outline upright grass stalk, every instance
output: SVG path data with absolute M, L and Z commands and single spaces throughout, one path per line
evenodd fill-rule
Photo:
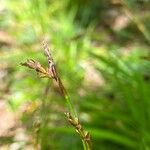
M 82 126 L 79 120 L 74 107 L 73 108 L 72 102 L 61 80 L 56 69 L 53 59 L 49 51 L 49 49 L 47 44 L 44 40 L 43 45 L 44 51 L 47 58 L 48 64 L 48 68 L 45 69 L 40 63 L 31 59 L 27 60 L 27 62 L 23 63 L 21 63 L 22 65 L 35 70 L 38 74 L 41 77 L 45 77 L 51 79 L 52 79 L 57 83 L 60 90 L 63 96 L 66 101 L 68 109 L 68 112 L 65 113 L 66 116 L 68 121 L 75 129 L 75 130 L 79 135 L 82 141 L 82 142 L 84 149 L 85 150 L 91 150 L 91 140 L 89 132 L 85 131 Z

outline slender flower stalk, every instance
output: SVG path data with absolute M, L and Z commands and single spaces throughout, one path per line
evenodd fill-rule
M 25 63 L 21 63 L 21 65 L 22 65 L 35 70 L 41 78 L 42 77 L 46 77 L 50 79 L 52 79 L 57 83 L 60 90 L 63 96 L 66 101 L 68 107 L 68 111 L 70 112 L 65 113 L 66 116 L 69 123 L 74 127 L 76 131 L 79 135 L 81 139 L 83 144 L 84 150 L 91 150 L 91 140 L 89 132 L 85 131 L 82 126 L 80 122 L 79 121 L 78 117 L 73 106 L 70 98 L 60 78 L 56 69 L 56 67 L 54 63 L 53 59 L 50 53 L 47 43 L 44 40 L 43 45 L 44 51 L 47 58 L 48 64 L 48 68 L 45 69 L 40 63 L 31 59 L 27 60 Z

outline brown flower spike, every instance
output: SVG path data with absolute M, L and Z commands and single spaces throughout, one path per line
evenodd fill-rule
M 44 77 L 48 76 L 48 72 L 43 68 L 39 62 L 35 61 L 32 59 L 28 59 L 25 63 L 21 63 L 22 66 L 25 66 L 31 69 L 37 70 L 36 71 L 39 75 L 40 77 Z
M 28 59 L 25 63 L 21 63 L 21 65 L 25 66 L 31 69 L 33 69 L 38 73 L 40 77 L 44 77 L 53 78 L 57 83 L 58 81 L 58 76 L 57 74 L 55 65 L 51 55 L 49 51 L 49 49 L 47 44 L 44 40 L 43 45 L 44 51 L 48 61 L 48 68 L 46 69 L 43 67 L 42 66 L 39 62 L 32 59 Z
M 78 134 L 79 134 L 83 141 L 85 141 L 85 142 L 90 150 L 91 147 L 91 138 L 89 132 L 85 131 L 82 127 L 81 123 L 80 123 L 78 118 L 76 117 L 74 117 L 68 112 L 66 113 L 65 114 L 69 122 L 75 129 Z
M 54 62 L 52 57 L 49 51 L 49 49 L 47 44 L 44 40 L 43 42 L 43 46 L 45 53 L 46 56 L 48 61 L 49 66 L 48 67 L 48 72 L 51 77 L 55 79 L 56 83 L 58 80 L 58 76 Z

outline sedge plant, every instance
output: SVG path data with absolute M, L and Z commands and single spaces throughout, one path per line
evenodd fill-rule
M 66 101 L 68 110 L 68 112 L 65 112 L 65 115 L 69 123 L 73 126 L 75 130 L 79 135 L 81 139 L 83 144 L 84 150 L 91 150 L 91 138 L 89 132 L 85 131 L 81 124 L 77 115 L 75 109 L 72 104 L 71 100 L 66 90 L 66 89 L 63 84 L 60 77 L 59 76 L 54 62 L 50 52 L 46 41 L 43 41 L 43 46 L 45 54 L 45 55 L 47 58 L 48 64 L 48 68 L 45 69 L 39 62 L 32 59 L 29 59 L 25 62 L 20 64 L 34 70 L 38 73 L 39 77 L 44 78 L 46 78 L 54 80 L 57 84 L 63 96 Z

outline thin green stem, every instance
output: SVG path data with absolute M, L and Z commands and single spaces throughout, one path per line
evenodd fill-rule
M 65 98 L 70 112 L 74 117 L 77 117 L 77 115 L 73 107 L 70 97 L 67 95 L 65 95 Z
M 61 91 L 66 101 L 69 111 L 70 112 L 72 116 L 77 117 L 77 115 L 74 108 L 71 100 L 62 82 L 60 78 L 58 78 L 58 84 Z
M 84 150 L 87 150 L 87 148 L 86 144 L 84 140 L 82 140 L 82 142 Z
M 61 91 L 65 99 L 68 106 L 69 111 L 74 118 L 78 118 L 78 117 L 72 104 L 72 102 L 63 84 L 60 78 L 58 78 L 58 84 Z M 90 146 L 88 142 L 86 140 L 82 139 L 82 142 L 84 150 L 91 150 Z M 81 134 L 84 138 L 84 133 L 82 133 Z
M 82 140 L 82 142 L 84 150 L 91 150 L 91 148 L 89 144 L 87 144 L 89 143 L 84 140 Z

